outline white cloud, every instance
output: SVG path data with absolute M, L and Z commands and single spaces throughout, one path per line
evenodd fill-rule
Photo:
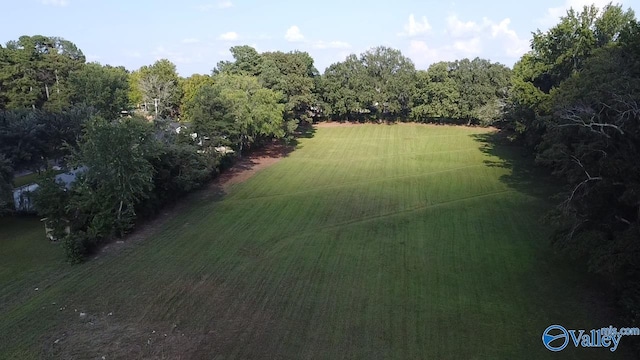
M 287 30 L 285 34 L 285 39 L 290 42 L 299 42 L 305 39 L 304 38 L 304 37 L 300 30 L 298 26 L 294 25 L 287 29 Z
M 611 0 L 565 0 L 565 3 L 561 6 L 548 8 L 546 15 L 538 21 L 543 27 L 548 28 L 553 26 L 558 23 L 559 17 L 566 15 L 567 10 L 571 8 L 577 11 L 581 11 L 584 6 L 595 5 L 600 9 L 601 9 L 611 2 Z
M 455 50 L 462 54 L 465 54 L 465 57 L 469 57 L 471 56 L 480 54 L 482 51 L 482 40 L 478 37 L 467 40 L 459 40 L 454 42 L 452 46 L 454 50 Z
M 446 32 L 450 35 L 456 37 L 460 37 L 468 35 L 477 33 L 482 30 L 482 26 L 477 23 L 473 21 L 463 21 L 458 18 L 457 15 L 452 15 L 447 18 L 447 25 Z
M 221 34 L 218 38 L 218 39 L 226 41 L 233 41 L 238 39 L 239 37 L 239 35 L 235 32 L 231 31 L 233 32 L 228 32 Z
M 233 3 L 229 0 L 220 0 L 217 5 L 219 9 L 224 9 L 233 7 Z
M 429 45 L 424 41 L 411 40 L 408 53 L 419 66 L 426 66 L 439 61 L 451 61 L 464 58 L 472 58 L 477 56 L 501 59 L 517 59 L 529 50 L 529 38 L 521 38 L 511 27 L 511 19 L 507 18 L 497 22 L 487 18 L 478 21 L 468 20 L 462 20 L 456 15 L 452 15 L 447 18 L 447 22 L 444 39 L 438 39 L 437 43 L 443 45 Z
M 340 41 L 330 41 L 328 42 L 320 40 L 320 41 L 313 42 L 312 47 L 318 49 L 347 49 L 351 48 L 351 46 L 348 42 Z
M 400 36 L 405 36 L 412 37 L 420 35 L 427 34 L 432 28 L 425 16 L 421 17 L 420 21 L 416 21 L 414 14 L 410 14 L 408 21 L 408 23 L 404 25 L 404 31 L 398 34 Z
M 511 21 L 508 17 L 497 24 L 491 23 L 491 33 L 493 38 L 502 39 L 504 44 L 506 53 L 510 57 L 519 57 L 529 50 L 529 41 L 526 39 L 521 39 L 514 30 L 509 28 Z
M 200 40 L 196 38 L 186 38 L 181 41 L 181 42 L 185 44 L 189 44 L 198 43 L 200 42 Z
M 41 0 L 42 4 L 47 5 L 62 7 L 68 6 L 70 3 L 70 1 L 68 0 Z
M 429 47 L 425 41 L 417 40 L 411 40 L 409 48 L 409 55 L 411 56 L 412 60 L 419 64 L 426 65 L 440 61 L 447 60 L 446 49 L 442 48 L 438 49 Z
M 478 38 L 478 40 L 456 41 L 451 44 L 437 47 L 430 47 L 425 41 L 419 40 L 411 40 L 408 53 L 417 66 L 425 68 L 431 64 L 442 61 L 452 61 L 476 55 L 479 50 L 481 45 Z

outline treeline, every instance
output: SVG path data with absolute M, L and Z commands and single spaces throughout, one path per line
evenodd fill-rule
M 353 120 L 377 120 L 475 124 L 490 125 L 500 118 L 507 99 L 510 84 L 511 70 L 504 65 L 477 58 L 473 60 L 465 59 L 453 62 L 441 62 L 431 65 L 426 71 L 416 70 L 411 60 L 403 56 L 400 51 L 383 47 L 379 47 L 366 52 L 359 56 L 351 55 L 345 61 L 331 65 L 320 79 L 318 89 L 319 103 L 324 115 L 330 119 Z
M 79 262 L 105 242 L 115 237 L 121 237 L 132 229 L 139 215 L 153 215 L 164 205 L 199 187 L 217 173 L 225 159 L 225 154 L 210 153 L 197 146 L 188 134 L 177 134 L 162 121 L 152 123 L 140 118 L 133 118 L 120 121 L 109 121 L 99 117 L 93 117 L 84 123 L 84 127 L 75 147 L 69 148 L 68 165 L 81 170 L 72 186 L 55 180 L 54 173 L 47 171 L 39 182 L 40 186 L 33 198 L 39 214 L 45 218 L 54 238 L 61 239 L 69 261 L 73 263 Z
M 130 73 L 124 69 L 92 63 L 86 64 L 81 52 L 69 42 L 57 38 L 25 37 L 0 49 L 0 92 L 2 100 L 0 112 L 0 212 L 11 212 L 13 205 L 12 191 L 15 171 L 31 170 L 42 172 L 37 191 L 32 196 L 38 213 L 43 217 L 54 238 L 61 239 L 70 261 L 79 262 L 103 243 L 130 231 L 141 216 L 152 215 L 163 205 L 179 198 L 215 176 L 247 148 L 292 133 L 298 125 L 287 127 L 285 119 L 297 110 L 286 105 L 283 93 L 265 87 L 256 77 L 237 74 L 221 74 L 215 77 L 199 76 L 183 79 L 178 76 L 173 64 L 165 59 Z M 53 164 L 79 170 L 73 184 L 56 181 Z M 191 115 L 192 122 L 183 121 Z
M 514 66 L 511 92 L 502 127 L 513 132 L 517 140 L 526 146 L 536 157 L 538 163 L 549 168 L 567 184 L 556 212 L 549 217 L 557 227 L 553 242 L 572 256 L 587 261 L 590 270 L 599 274 L 612 285 L 618 302 L 632 321 L 637 321 L 640 315 L 640 184 L 640 41 L 640 29 L 633 11 L 610 5 L 599 11 L 595 6 L 586 7 L 581 11 L 570 10 L 556 26 L 545 32 L 536 32 L 533 37 L 531 50 Z

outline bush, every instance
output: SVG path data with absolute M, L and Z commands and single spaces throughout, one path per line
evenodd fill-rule
M 78 264 L 84 261 L 86 253 L 85 243 L 87 240 L 87 234 L 84 232 L 78 231 L 63 238 L 62 243 L 63 248 L 66 256 L 67 261 L 71 264 Z

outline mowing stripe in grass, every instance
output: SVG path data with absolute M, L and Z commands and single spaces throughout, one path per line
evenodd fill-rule
M 366 125 L 318 129 L 313 138 L 301 139 L 299 148 L 281 161 L 244 182 L 233 186 L 222 199 L 200 199 L 148 238 L 114 254 L 104 256 L 72 269 L 60 264 L 60 256 L 36 256 L 21 267 L 9 265 L 0 272 L 2 307 L 0 333 L 15 335 L 0 342 L 0 358 L 101 358 L 229 358 L 397 359 L 420 358 L 455 359 L 546 359 L 551 354 L 540 344 L 541 331 L 551 323 L 596 327 L 606 323 L 583 299 L 592 296 L 581 285 L 586 280 L 569 265 L 558 261 L 548 246 L 549 229 L 539 219 L 551 206 L 546 197 L 552 190 L 543 179 L 531 179 L 528 164 L 505 148 L 500 159 L 480 137 L 488 131 L 455 127 Z M 60 251 L 35 238 L 26 246 L 15 243 L 1 249 L 0 258 L 11 265 L 13 259 L 28 258 L 34 248 L 37 254 Z M 602 358 L 601 352 L 571 350 L 557 355 L 571 359 Z M 81 320 L 75 309 L 86 312 L 94 324 Z M 23 234 L 32 238 L 36 231 Z

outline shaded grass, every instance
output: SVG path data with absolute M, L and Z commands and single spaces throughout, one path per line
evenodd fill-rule
M 589 329 L 608 325 L 606 315 L 597 309 L 599 298 L 584 286 L 586 278 L 558 259 L 548 248 L 549 230 L 539 219 L 549 207 L 550 184 L 517 175 L 528 169 L 514 158 L 505 159 L 510 149 L 487 148 L 486 131 L 459 127 L 366 125 L 318 129 L 313 138 L 300 139 L 299 148 L 285 159 L 233 188 L 218 202 L 203 197 L 149 239 L 72 269 L 60 264 L 59 249 L 36 238 L 36 232 L 19 235 L 32 240 L 5 247 L 5 238 L 20 226 L 0 227 L 3 260 L 20 267 L 25 257 L 37 259 L 22 267 L 0 273 L 3 312 L 0 316 L 0 333 L 16 334 L 0 343 L 0 357 L 106 358 L 334 358 L 545 359 L 551 355 L 540 343 L 541 332 L 550 324 Z M 625 356 L 605 350 L 578 350 L 571 348 L 553 357 L 579 359 Z M 37 282 L 42 290 L 35 293 L 32 288 Z
M 19 187 L 30 184 L 36 183 L 40 178 L 42 174 L 36 173 L 32 173 L 25 175 L 14 178 L 14 187 Z M 55 175 L 65 172 L 62 170 L 59 170 L 54 172 Z
M 19 187 L 30 184 L 35 183 L 39 178 L 40 174 L 36 173 L 32 173 L 23 176 L 17 177 L 14 180 L 14 185 L 16 188 Z

